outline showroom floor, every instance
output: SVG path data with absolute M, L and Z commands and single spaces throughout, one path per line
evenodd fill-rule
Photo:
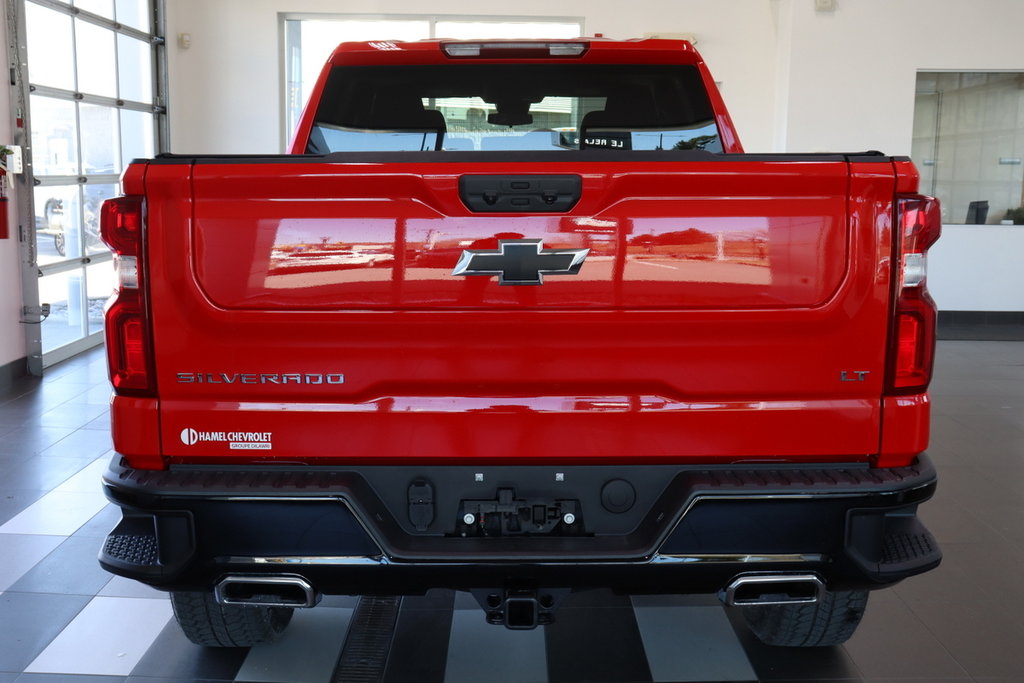
M 400 601 L 383 681 L 493 682 L 543 681 L 1024 681 L 1024 414 L 1024 342 L 941 341 L 934 389 L 932 456 L 941 470 L 939 492 L 921 514 L 944 548 L 945 560 L 939 569 L 872 596 L 865 620 L 854 638 L 843 647 L 808 651 L 767 648 L 756 643 L 735 615 L 711 598 L 629 598 L 600 593 L 575 595 L 559 610 L 557 624 L 532 631 L 511 631 L 486 625 L 480 612 L 465 595 L 442 591 Z M 45 380 L 26 380 L 0 399 L 0 683 L 225 681 L 320 682 L 334 680 L 380 680 L 356 674 L 373 673 L 353 643 L 376 634 L 367 613 L 389 607 L 386 601 L 328 598 L 315 610 L 300 611 L 280 642 L 241 651 L 204 650 L 187 642 L 171 620 L 170 604 L 161 593 L 102 572 L 95 560 L 101 541 L 118 516 L 99 491 L 98 480 L 110 453 L 107 417 L 108 387 L 100 349 L 47 370 Z

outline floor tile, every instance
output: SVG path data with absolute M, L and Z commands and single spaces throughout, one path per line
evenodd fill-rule
M 98 430 L 77 429 L 59 441 L 42 451 L 39 455 L 46 456 L 56 455 L 65 456 L 70 456 L 95 459 L 112 450 L 112 443 L 110 433 Z
M 726 613 L 759 681 L 773 681 L 792 680 L 806 683 L 837 680 L 862 681 L 862 674 L 848 653 L 842 647 L 810 648 L 771 647 L 763 644 L 747 628 L 739 608 L 727 608 Z
M 71 535 L 108 504 L 101 491 L 90 493 L 52 491 L 0 527 L 0 534 Z
M 444 679 L 450 640 L 453 615 L 453 591 L 429 591 L 427 596 L 404 597 L 391 644 L 391 654 L 387 662 L 383 683 L 404 683 L 411 680 L 420 683 L 442 683 Z
M 93 596 L 107 584 L 111 575 L 100 567 L 97 559 L 102 543 L 100 538 L 66 538 L 63 543 L 26 573 L 7 590 L 14 592 L 47 593 Z
M 8 489 L 48 491 L 59 485 L 91 463 L 94 459 L 88 458 L 29 455 L 24 458 L 10 462 L 0 455 L 0 485 Z
M 25 670 L 29 672 L 50 673 L 68 673 L 128 676 L 171 617 L 171 608 L 168 600 L 95 597 L 81 612 L 35 659 Z
M 54 491 L 67 492 L 92 493 L 102 490 L 102 477 L 109 464 L 109 457 L 101 456 L 87 466 L 55 488 Z
M 4 523 L 31 505 L 44 495 L 44 491 L 40 490 L 12 490 L 4 488 L 0 488 L 0 526 Z
M 125 678 L 117 676 L 100 676 L 65 674 L 47 674 L 27 673 L 21 675 L 16 679 L 15 683 L 124 683 Z
M 88 537 L 96 539 L 105 539 L 108 534 L 116 525 L 121 519 L 121 511 L 119 507 L 109 503 L 88 521 L 79 528 L 73 535 L 73 537 Z
M 0 565 L 0 591 L 5 591 L 60 545 L 64 539 L 58 536 L 29 535 L 19 534 L 0 534 L 0 558 L 4 558 Z
M 721 606 L 706 607 L 658 606 L 635 607 L 636 619 L 642 638 L 653 681 L 756 681 L 756 676 Z
M 73 399 L 54 408 L 39 414 L 32 422 L 44 427 L 64 427 L 76 429 L 96 419 L 107 411 L 106 406 L 78 403 Z
M 90 388 L 87 392 L 78 396 L 74 399 L 88 405 L 95 405 L 109 408 L 111 400 L 112 392 L 111 386 L 107 382 L 103 382 Z
M 74 432 L 74 428 L 56 427 L 44 427 L 32 425 L 26 425 L 4 434 L 4 438 L 0 442 L 0 454 L 9 453 L 24 455 L 36 455 L 51 447 Z
M 81 428 L 83 429 L 96 430 L 109 432 L 111 428 L 111 421 L 109 410 L 108 410 L 103 413 L 93 420 L 85 424 Z
M 926 628 L 942 645 L 959 666 L 974 678 L 1020 676 L 1024 670 L 1024 624 L 1019 613 L 1009 613 L 1000 602 L 989 598 L 973 581 L 973 577 L 957 573 L 941 573 L 937 570 L 900 584 L 894 590 Z
M 339 656 L 353 612 L 352 609 L 318 608 L 309 610 L 296 610 L 290 625 L 278 640 L 252 647 L 236 676 L 236 680 L 258 683 L 320 683 L 330 680 Z
M 548 679 L 546 668 L 545 633 L 543 628 L 515 631 L 485 623 L 483 611 L 455 610 L 453 612 L 444 682 L 449 683 L 467 683 L 471 681 L 486 680 L 490 683 L 546 683 Z
M 917 677 L 932 680 L 969 676 L 939 641 L 892 590 L 874 592 L 869 598 L 867 610 L 861 625 L 851 640 L 843 646 L 865 677 L 870 680 L 880 677 Z
M 62 630 L 88 604 L 88 598 L 80 596 L 70 596 L 39 594 L 6 593 L 0 596 L 0 622 L 3 626 L 0 642 L 0 671 L 21 672 Z
M 552 683 L 584 683 L 629 681 L 652 681 L 652 676 L 634 611 L 627 597 L 600 591 L 589 596 L 582 594 L 573 595 L 596 599 L 602 595 L 608 597 L 614 606 L 604 607 L 593 604 L 560 609 L 556 615 L 554 623 L 543 628 L 547 650 L 547 672 Z M 474 616 L 471 612 L 457 613 L 457 615 Z M 625 603 L 618 602 L 625 597 Z M 453 628 L 453 641 L 456 634 Z
M 207 648 L 198 646 L 187 640 L 176 622 L 172 619 L 162 630 L 151 647 L 132 672 L 131 680 L 151 680 L 156 679 L 162 682 L 168 679 L 185 681 L 218 680 L 234 681 L 238 671 L 248 653 L 248 649 L 238 648 Z
M 109 580 L 99 592 L 98 595 L 106 597 L 121 597 L 144 598 L 166 598 L 167 593 L 156 589 L 146 584 L 134 580 L 119 576 L 108 574 Z

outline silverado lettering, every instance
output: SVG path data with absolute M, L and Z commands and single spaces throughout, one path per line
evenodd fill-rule
M 553 41 L 449 41 L 344 43 L 329 57 L 286 154 L 263 156 L 168 155 L 133 162 L 123 177 L 123 195 L 103 204 L 101 232 L 121 264 L 122 281 L 106 312 L 115 455 L 105 476 L 105 492 L 123 511 L 99 558 L 106 569 L 170 592 L 178 623 L 192 642 L 238 648 L 277 636 L 296 608 L 313 607 L 324 594 L 410 595 L 440 587 L 472 592 L 488 622 L 524 630 L 551 622 L 569 592 L 604 587 L 623 593 L 712 593 L 738 609 L 758 638 L 775 646 L 834 646 L 853 635 L 870 592 L 938 566 L 942 553 L 915 513 L 936 489 L 936 473 L 926 453 L 936 310 L 925 286 L 926 253 L 941 231 L 938 203 L 918 193 L 918 175 L 910 159 L 877 153 L 745 154 L 710 72 L 690 43 L 668 40 L 616 41 L 595 38 Z M 346 374 L 303 370 L 337 367 L 343 358 Z
M 286 384 L 290 383 L 301 384 L 344 384 L 344 374 L 296 373 L 201 373 L 178 372 L 176 376 L 176 382 L 184 384 L 199 383 L 213 384 L 224 383 L 231 384 L 237 382 L 243 384 Z

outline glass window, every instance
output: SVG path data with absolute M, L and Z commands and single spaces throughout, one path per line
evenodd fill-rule
M 117 70 L 111 67 L 115 64 L 115 36 L 113 31 L 76 19 L 75 27 L 77 51 L 78 87 L 79 92 L 110 97 L 117 97 Z
M 411 151 L 572 150 L 595 148 L 622 150 L 668 150 L 699 149 L 721 151 L 712 111 L 695 66 L 554 64 L 538 65 L 508 64 L 424 66 L 338 67 L 333 70 L 318 109 L 308 151 L 314 153 L 349 151 Z
M 581 36 L 581 28 L 578 22 L 563 23 L 551 21 L 547 22 L 515 21 L 498 22 L 494 21 L 446 20 L 436 22 L 435 36 L 461 40 L 484 38 L 501 39 L 560 38 L 573 38 Z
M 100 237 L 100 210 L 103 202 L 107 199 L 117 196 L 120 192 L 117 184 L 88 183 L 82 187 L 82 220 L 84 245 L 87 255 L 91 256 L 110 251 Z
M 82 256 L 82 249 L 80 237 L 81 221 L 79 210 L 79 185 L 41 185 L 34 189 L 35 220 L 37 244 L 37 258 L 40 265 L 52 264 L 70 258 Z
M 153 88 L 152 49 L 150 45 L 142 41 L 120 33 L 117 38 L 119 97 L 124 100 L 136 101 L 149 104 L 153 101 Z
M 428 16 L 397 19 L 364 18 L 348 15 L 339 15 L 335 18 L 289 18 L 284 23 L 285 47 L 285 119 L 286 133 L 290 136 L 325 62 L 340 42 L 351 41 L 384 40 L 413 41 L 439 37 L 456 39 L 469 38 L 558 38 L 577 37 L 582 34 L 582 21 L 532 20 L 499 20 L 483 17 L 456 19 L 446 17 Z
M 117 109 L 98 105 L 80 104 L 80 125 L 88 134 L 82 136 L 82 170 L 85 175 L 107 175 L 120 173 L 121 156 L 118 147 L 119 138 Z
M 414 41 L 430 37 L 430 23 L 426 20 L 396 20 L 342 19 L 332 20 L 310 19 L 291 22 L 291 31 L 287 34 L 294 39 L 286 49 L 288 74 L 287 103 L 289 133 L 293 130 L 303 106 L 308 99 L 317 78 L 328 58 L 341 42 L 367 40 L 369 36 L 385 36 L 389 39 Z
M 153 157 L 155 152 L 154 137 L 154 117 L 152 113 L 127 110 L 121 110 L 120 115 L 121 122 L 122 168 L 126 167 L 133 159 Z
M 943 218 L 945 223 L 990 224 L 1011 223 L 1024 224 L 1024 77 L 1024 73 L 952 72 L 921 72 L 917 79 L 912 155 L 921 173 L 921 190 L 939 197 L 942 202 Z
M 114 19 L 113 6 L 113 0 L 74 0 L 74 5 L 79 9 L 107 18 Z
M 151 22 L 149 0 L 116 0 L 116 20 L 120 23 L 133 28 L 149 33 L 151 29 Z
M 84 268 L 47 275 L 39 279 L 39 302 L 50 304 L 51 312 L 42 325 L 43 352 L 48 352 L 84 337 L 88 328 L 87 315 L 88 308 L 85 285 Z
M 33 171 L 37 175 L 78 175 L 78 128 L 75 102 L 68 100 L 60 100 L 42 96 L 32 95 L 30 99 L 31 117 Z
M 17 6 L 25 8 L 28 82 L 34 89 L 26 89 L 28 126 L 31 131 L 31 165 L 27 166 L 34 207 L 35 262 L 30 272 L 38 277 L 38 297 L 26 291 L 26 301 L 51 304 L 51 316 L 42 325 L 43 364 L 68 352 L 60 347 L 89 336 L 89 343 L 100 343 L 104 303 L 109 296 L 115 275 L 111 254 L 100 238 L 99 221 L 103 201 L 120 193 L 117 179 L 131 158 L 152 157 L 157 150 L 157 125 L 161 115 L 152 111 L 157 97 L 154 65 L 158 49 L 151 40 L 139 39 L 137 30 L 151 31 L 155 9 L 149 0 L 29 0 Z M 95 17 L 88 20 L 82 18 L 86 12 Z
M 88 333 L 91 334 L 102 330 L 104 319 L 104 306 L 111 296 L 116 285 L 116 272 L 109 263 L 100 263 L 85 267 L 86 278 L 87 318 Z
M 73 54 L 72 21 L 71 17 L 31 3 L 25 3 L 26 17 L 29 82 L 33 84 L 75 91 L 75 75 Z

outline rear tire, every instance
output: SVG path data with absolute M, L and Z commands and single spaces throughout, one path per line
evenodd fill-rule
M 742 613 L 751 631 L 766 645 L 787 647 L 820 647 L 840 645 L 848 640 L 854 633 L 866 609 L 868 591 L 827 591 L 822 599 L 815 603 L 807 604 L 771 605 L 743 607 Z
M 175 618 L 187 638 L 195 644 L 210 647 L 248 647 L 273 640 L 282 633 L 292 618 L 293 608 L 231 605 L 222 605 L 216 602 L 211 592 L 172 592 L 170 596 Z

